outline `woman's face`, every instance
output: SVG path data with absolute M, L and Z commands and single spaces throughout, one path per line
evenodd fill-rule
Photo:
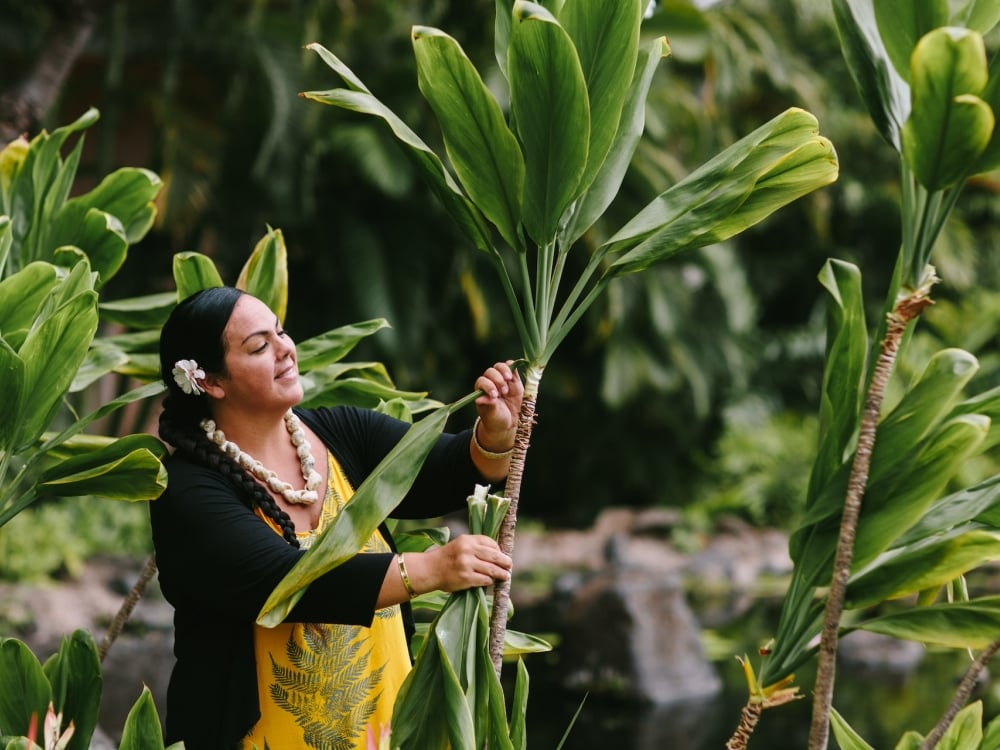
M 238 300 L 224 331 L 226 374 L 217 378 L 225 393 L 225 398 L 231 407 L 245 404 L 249 408 L 260 410 L 271 406 L 284 410 L 302 400 L 303 393 L 298 371 L 295 345 L 281 327 L 276 316 L 263 302 L 249 295 L 243 295 Z

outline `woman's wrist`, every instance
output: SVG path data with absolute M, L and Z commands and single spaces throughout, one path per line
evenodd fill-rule
M 396 556 L 396 561 L 398 569 L 403 586 L 407 593 L 410 599 L 412 599 L 418 595 L 414 587 L 407 568 L 403 553 L 398 553 Z
M 493 441 L 488 438 L 481 441 L 479 434 L 482 423 L 481 417 L 477 417 L 473 427 L 472 436 L 472 442 L 474 447 L 480 455 L 491 460 L 506 460 L 513 454 L 513 436 L 508 432 L 506 436 L 509 447 L 498 450 L 500 444 L 494 445 Z

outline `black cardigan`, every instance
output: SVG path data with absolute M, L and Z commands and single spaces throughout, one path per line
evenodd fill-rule
M 254 620 L 273 589 L 304 553 L 287 543 L 239 500 L 234 485 L 220 473 L 177 455 L 165 459 L 169 485 L 161 497 L 150 504 L 152 534 L 162 592 L 174 608 L 176 662 L 167 691 L 166 744 L 184 740 L 187 750 L 221 750 L 235 747 L 260 717 L 253 640 Z M 361 553 L 312 583 L 285 621 L 371 625 L 376 599 L 393 555 L 389 553 Z M 355 489 L 406 432 L 409 425 L 373 411 L 350 406 L 296 411 L 332 452 Z M 391 515 L 395 518 L 432 518 L 461 508 L 476 483 L 485 483 L 469 457 L 470 430 L 443 435 L 433 448 L 409 493 Z M 379 529 L 392 549 L 396 549 L 385 525 Z M 406 606 L 405 619 L 412 629 L 412 618 Z

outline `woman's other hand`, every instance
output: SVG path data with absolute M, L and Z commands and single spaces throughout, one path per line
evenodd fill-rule
M 486 535 L 464 534 L 456 537 L 443 546 L 433 548 L 421 553 L 405 553 L 405 564 L 413 587 L 417 593 L 438 590 L 450 592 L 491 585 L 498 581 L 509 579 L 512 566 L 512 559 L 502 552 L 494 540 Z

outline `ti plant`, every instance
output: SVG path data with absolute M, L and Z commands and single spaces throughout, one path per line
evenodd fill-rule
M 525 393 L 505 494 L 511 503 L 498 539 L 504 551 L 512 553 L 520 489 L 543 372 L 560 343 L 616 277 L 641 271 L 684 250 L 706 246 L 734 236 L 790 202 L 836 180 L 839 165 L 831 143 L 819 135 L 815 117 L 800 109 L 790 109 L 752 132 L 658 196 L 611 236 L 591 243 L 576 242 L 596 224 L 617 194 L 643 131 L 647 95 L 659 61 L 670 53 L 665 38 L 644 39 L 640 29 L 647 0 L 550 0 L 544 3 L 496 0 L 495 55 L 501 78 L 489 87 L 455 38 L 438 29 L 418 25 L 411 30 L 419 89 L 435 114 L 444 140 L 445 157 L 438 155 L 365 85 L 351 69 L 321 44 L 309 45 L 346 84 L 345 88 L 304 93 L 306 98 L 370 116 L 389 129 L 474 248 L 495 267 L 523 345 Z M 501 668 L 509 600 L 509 581 L 494 589 L 490 653 L 497 673 Z M 293 569 L 261 614 L 264 620 L 274 616 L 276 606 L 312 579 Z M 318 559 L 301 563 L 314 575 L 339 560 L 320 543 L 308 552 Z
M 96 646 L 90 634 L 78 629 L 71 636 L 63 638 L 58 650 L 42 665 L 24 643 L 12 638 L 0 638 L 0 747 L 4 750 L 87 750 L 97 725 L 98 712 L 103 688 L 103 676 Z M 126 719 L 119 750 L 164 750 L 161 725 L 150 690 L 144 686 Z M 42 724 L 42 746 L 36 743 L 40 720 Z M 170 745 L 170 750 L 182 750 L 183 742 Z
M 1000 141 L 995 128 L 995 112 L 1000 111 L 1000 66 L 988 65 L 983 36 L 1000 21 L 1000 5 L 972 0 L 952 16 L 947 0 L 832 0 L 843 53 L 865 104 L 882 137 L 898 152 L 901 175 L 902 243 L 876 338 L 869 340 L 858 268 L 842 261 L 829 260 L 819 277 L 829 295 L 826 360 L 820 411 L 821 435 L 807 493 L 805 518 L 789 540 L 794 569 L 771 649 L 760 667 L 761 684 L 777 684 L 819 651 L 809 750 L 822 750 L 828 744 L 838 636 L 847 629 L 861 628 L 938 645 L 994 651 L 998 623 L 996 598 L 936 601 L 942 592 L 963 591 L 951 582 L 1000 553 L 999 477 L 946 495 L 963 462 L 997 444 L 1000 389 L 969 397 L 962 393 L 979 368 L 973 355 L 953 348 L 936 352 L 915 382 L 904 384 L 898 404 L 885 404 L 885 393 L 901 348 L 905 346 L 914 321 L 931 301 L 931 288 L 938 279 L 930 261 L 933 247 L 968 177 L 1000 167 Z M 880 616 L 866 616 L 873 606 L 913 596 L 915 607 L 895 606 Z M 845 610 L 851 611 L 849 628 L 842 622 Z
M 38 498 L 96 495 L 125 500 L 147 500 L 158 497 L 166 483 L 161 464 L 162 446 L 152 435 L 132 435 L 116 439 L 82 436 L 83 429 L 125 405 L 160 392 L 158 387 L 144 388 L 117 398 L 87 416 L 75 417 L 62 431 L 49 431 L 73 396 L 92 380 L 115 367 L 93 345 L 100 324 L 99 290 L 123 264 L 130 246 L 142 238 L 150 228 L 156 211 L 152 201 L 162 186 L 158 177 L 147 170 L 123 168 L 107 176 L 93 189 L 69 199 L 83 145 L 82 135 L 65 160 L 60 152 L 69 137 L 96 122 L 98 113 L 91 109 L 73 123 L 30 140 L 18 139 L 0 151 L 0 382 L 6 395 L 0 408 L 0 527 Z
M 211 258 L 195 253 L 177 254 L 172 261 L 176 291 L 108 302 L 99 300 L 101 288 L 121 268 L 130 247 L 151 228 L 161 182 L 153 172 L 125 167 L 108 176 L 91 191 L 69 198 L 82 148 L 82 135 L 65 159 L 61 152 L 68 139 L 98 121 L 92 109 L 70 125 L 13 142 L 0 151 L 0 384 L 6 396 L 0 403 L 0 527 L 38 499 L 89 496 L 126 501 L 154 501 L 165 488 L 164 445 L 150 434 L 115 437 L 84 433 L 99 420 L 128 405 L 161 395 L 157 349 L 160 328 L 177 301 L 204 287 L 223 284 Z M 48 701 L 74 727 L 66 748 L 87 748 L 96 721 L 100 691 L 85 678 L 92 672 L 90 635 L 74 634 L 67 655 L 46 663 L 44 673 L 60 680 L 49 685 L 29 650 L 18 641 L 0 639 L 0 735 L 0 748 L 31 749 L 27 735 L 30 716 L 45 717 Z M 349 403 L 381 409 L 403 419 L 438 405 L 423 394 L 396 390 L 382 363 L 343 361 L 360 340 L 386 327 L 385 320 L 371 320 L 339 328 L 298 343 L 306 405 Z M 259 296 L 284 319 L 287 296 L 287 255 L 281 231 L 269 229 L 250 255 L 235 285 Z M 121 748 L 160 748 L 159 722 L 147 691 L 132 711 Z M 112 372 L 144 383 L 79 417 L 76 408 L 84 390 Z M 93 661 L 100 678 L 99 662 L 130 611 L 124 605 Z
M 491 661 L 488 648 L 490 608 L 484 587 L 451 593 L 424 636 L 415 664 L 402 687 L 394 707 L 391 742 L 393 748 L 413 748 L 450 747 L 454 749 L 475 750 L 484 747 L 512 750 L 523 750 L 526 746 L 525 715 L 527 700 L 527 673 L 520 661 L 509 725 L 507 719 L 503 690 Z M 478 486 L 468 499 L 470 532 L 496 538 L 509 505 L 509 499 L 488 493 L 488 487 Z M 535 651 L 548 650 L 547 644 L 539 643 Z

